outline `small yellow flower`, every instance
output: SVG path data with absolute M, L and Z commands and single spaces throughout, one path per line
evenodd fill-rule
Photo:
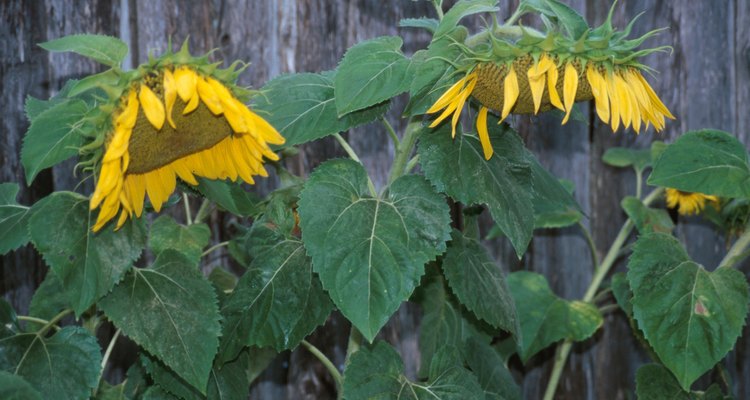
M 157 212 L 175 190 L 177 177 L 190 185 L 198 185 L 196 177 L 237 180 L 239 178 L 252 184 L 254 175 L 268 176 L 263 164 L 263 159 L 278 160 L 278 156 L 270 149 L 269 144 L 283 144 L 285 140 L 270 124 L 249 109 L 233 95 L 232 91 L 217 79 L 205 76 L 187 66 L 181 66 L 175 69 L 164 67 L 156 71 L 156 78 L 150 75 L 131 85 L 120 100 L 120 108 L 111 116 L 112 128 L 105 146 L 95 190 L 90 201 L 90 210 L 101 207 L 93 230 L 98 231 L 120 212 L 116 227 L 120 228 L 129 217 L 141 217 L 146 195 Z
M 666 188 L 666 203 L 669 208 L 677 208 L 679 213 L 683 215 L 695 215 L 701 213 L 705 207 L 707 202 L 710 202 L 714 207 L 718 207 L 718 197 L 711 195 L 706 195 L 701 193 L 687 192 L 671 188 Z

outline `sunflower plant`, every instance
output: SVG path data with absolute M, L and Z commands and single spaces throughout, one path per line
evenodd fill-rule
M 433 36 L 427 48 L 406 56 L 400 36 L 383 36 L 351 46 L 333 72 L 282 74 L 255 91 L 236 84 L 247 63 L 225 63 L 192 54 L 186 45 L 154 57 L 131 71 L 120 67 L 128 47 L 118 39 L 94 35 L 69 36 L 41 44 L 46 50 L 74 52 L 110 67 L 103 72 L 70 82 L 48 101 L 29 97 L 25 109 L 30 122 L 21 153 L 27 185 L 43 170 L 75 156 L 83 184 L 73 192 L 56 192 L 32 205 L 17 204 L 18 183 L 0 183 L 0 249 L 4 254 L 30 242 L 51 269 L 31 300 L 29 315 L 17 315 L 8 302 L 0 302 L 0 394 L 14 398 L 247 398 L 251 382 L 277 353 L 301 346 L 318 358 L 330 374 L 340 398 L 520 399 L 522 382 L 508 369 L 511 357 L 524 364 L 547 356 L 539 351 L 558 346 L 544 397 L 552 400 L 573 342 L 594 341 L 606 312 L 621 309 L 653 363 L 642 366 L 635 377 L 639 399 L 723 396 L 724 386 L 694 387 L 695 380 L 719 364 L 741 333 L 748 310 L 748 284 L 743 274 L 735 269 L 750 242 L 750 167 L 746 148 L 729 133 L 712 130 L 687 132 L 670 145 L 658 141 L 648 150 L 612 148 L 603 155 L 605 164 L 634 170 L 637 192 L 621 201 L 627 220 L 608 250 L 597 249 L 583 222 L 586 213 L 573 198 L 573 188 L 544 169 L 513 128 L 514 114 L 556 113 L 562 125 L 576 120 L 576 103 L 590 101 L 598 119 L 620 135 L 663 131 L 674 117 L 652 87 L 643 56 L 670 48 L 642 46 L 660 30 L 631 38 L 634 20 L 620 31 L 612 25 L 612 12 L 603 24 L 593 28 L 576 12 L 557 0 L 523 0 L 508 20 L 499 22 L 494 0 L 461 0 L 448 10 L 433 0 L 437 17 L 403 20 L 400 26 L 426 30 Z M 555 295 L 544 276 L 528 271 L 505 272 L 491 256 L 476 222 L 483 213 L 495 223 L 489 235 L 508 240 L 520 260 L 536 230 L 578 226 L 589 244 L 595 273 L 583 298 L 571 301 Z M 379 188 L 341 132 L 370 122 L 382 123 L 393 142 L 395 155 L 388 180 Z M 733 243 L 719 267 L 709 269 L 693 261 L 673 233 L 677 223 L 705 217 Z M 407 300 L 421 306 L 419 370 L 411 377 L 398 353 L 378 332 Z M 352 324 L 344 365 L 337 365 L 305 338 L 321 327 L 335 310 Z M 295 176 L 284 166 L 300 144 L 331 137 L 349 157 L 325 161 L 305 177 Z M 135 342 L 140 353 L 121 384 L 108 383 L 102 376 L 121 335 Z M 216 211 L 231 215 L 228 241 L 215 242 L 207 218 Z M 407 92 L 409 99 L 397 126 L 384 117 L 394 98 Z M 465 17 L 479 14 L 487 23 L 477 33 L 460 24 Z M 627 273 L 610 274 L 620 252 L 628 251 Z M 279 185 L 269 193 L 258 194 L 251 185 L 266 178 Z M 97 340 L 105 326 L 116 330 L 102 347 Z M 215 265 L 210 255 L 226 250 L 231 258 Z M 634 231 L 634 246 L 624 246 Z

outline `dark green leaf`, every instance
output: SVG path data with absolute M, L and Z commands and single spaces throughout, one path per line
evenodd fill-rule
M 661 399 L 680 400 L 691 400 L 691 396 L 681 388 L 679 384 L 668 370 L 662 366 L 657 364 L 647 364 L 640 367 L 636 373 L 636 394 L 638 399 L 643 400 Z
M 87 105 L 82 100 L 72 100 L 58 103 L 40 114 L 34 119 L 25 135 L 21 155 L 21 160 L 25 170 L 26 181 L 30 185 L 36 176 L 41 170 L 55 165 L 69 158 L 78 154 L 78 148 L 83 144 L 83 136 L 79 134 L 79 124 L 81 119 L 87 112 Z
M 49 41 L 39 44 L 39 46 L 49 51 L 58 52 L 73 52 L 92 59 L 107 66 L 116 67 L 120 65 L 128 52 L 127 44 L 118 38 L 102 35 L 80 34 L 82 35 L 71 35 Z
M 20 328 L 18 323 L 17 316 L 15 311 L 8 301 L 0 297 L 0 339 L 15 335 L 20 332 Z
M 490 136 L 495 153 L 491 160 L 485 160 L 478 138 L 474 135 L 457 134 L 455 140 L 451 138 L 450 126 L 445 126 L 422 135 L 419 147 L 420 161 L 425 175 L 438 190 L 466 204 L 487 204 L 493 218 L 512 243 L 519 258 L 523 255 L 531 238 L 534 227 L 534 219 L 532 175 L 525 148 L 519 138 L 510 129 L 504 129 L 501 133 L 491 132 Z
M 219 290 L 226 293 L 233 291 L 236 286 L 238 282 L 238 278 L 233 274 L 227 271 L 220 266 L 216 266 L 211 272 L 208 277 L 208 280 Z
M 162 388 L 158 386 L 151 386 L 146 389 L 141 398 L 141 400 L 180 400 L 180 398 L 173 395 L 169 392 Z
M 424 312 L 420 327 L 419 347 L 421 360 L 420 377 L 426 377 L 434 354 L 440 349 L 449 346 L 464 350 L 468 339 L 474 338 L 485 343 L 489 343 L 496 332 L 489 326 L 474 318 L 472 314 L 458 303 L 448 291 L 442 277 L 436 273 L 430 273 L 423 280 L 416 297 Z
M 524 363 L 535 354 L 549 345 L 562 339 L 570 339 L 576 341 L 581 341 L 590 337 L 603 323 L 603 319 L 598 309 L 591 304 L 580 301 L 567 301 L 555 295 L 550 289 L 545 277 L 539 274 L 520 270 L 509 275 L 507 279 L 508 285 L 515 301 L 523 338 L 519 353 Z
M 20 187 L 15 183 L 0 183 L 0 254 L 4 254 L 25 244 L 29 241 L 28 228 L 29 207 L 23 206 L 17 203 L 16 198 Z
M 637 170 L 643 171 L 642 170 L 651 165 L 652 158 L 650 149 L 641 150 L 618 147 L 614 147 L 607 150 L 602 157 L 603 162 L 609 165 L 617 167 L 627 167 L 631 166 Z
M 526 157 L 531 169 L 531 186 L 533 190 L 533 197 L 532 201 L 535 217 L 534 228 L 561 228 L 575 224 L 584 217 L 579 205 L 572 195 L 572 190 L 565 187 L 562 182 L 545 169 L 531 152 L 526 151 Z
M 433 190 L 424 178 L 413 175 L 404 176 L 393 182 L 385 198 L 370 198 L 367 187 L 367 175 L 362 165 L 350 160 L 334 160 L 322 164 L 311 175 L 300 196 L 299 211 L 304 244 L 313 260 L 313 266 L 333 301 L 347 318 L 371 341 L 390 316 L 413 291 L 424 271 L 424 264 L 443 252 L 449 233 L 449 211 L 445 200 Z
M 613 274 L 611 281 L 611 289 L 617 303 L 629 318 L 632 318 L 633 313 L 632 304 L 632 298 L 633 294 L 627 281 L 625 273 L 620 272 Z
M 125 385 L 124 383 L 117 385 L 110 385 L 107 381 L 101 380 L 94 400 L 128 400 L 125 394 Z
M 140 398 L 146 390 L 148 384 L 145 370 L 139 362 L 135 362 L 127 371 L 126 376 L 125 388 L 124 391 L 128 399 L 135 399 Z
M 198 177 L 199 186 L 197 188 L 204 196 L 229 212 L 238 216 L 248 216 L 256 214 L 258 210 L 257 206 L 258 200 L 254 194 L 245 191 L 240 184 L 219 180 L 212 180 Z
M 201 393 L 205 393 L 213 358 L 217 351 L 220 328 L 216 295 L 210 285 L 195 267 L 194 262 L 180 253 L 170 250 L 166 250 L 159 254 L 151 267 L 147 269 L 134 269 L 98 304 L 108 318 L 124 333 L 150 353 L 156 356 L 186 381 L 198 389 Z
M 637 242 L 629 262 L 628 280 L 633 291 L 633 313 L 644 335 L 664 364 L 675 376 L 683 389 L 688 390 L 695 380 L 721 360 L 732 347 L 741 333 L 748 310 L 748 286 L 744 273 L 727 267 L 720 267 L 711 273 L 691 260 L 678 240 L 668 234 L 655 233 L 641 236 Z
M 399 20 L 399 27 L 417 28 L 424 29 L 432 33 L 434 33 L 437 28 L 439 21 L 435 19 L 431 18 L 423 18 L 407 18 Z
M 448 347 L 437 354 L 430 369 L 434 373 L 429 382 L 417 384 L 410 381 L 403 375 L 404 367 L 399 355 L 391 346 L 384 342 L 378 340 L 374 345 L 363 348 L 353 354 L 345 372 L 344 383 L 344 398 L 349 400 L 358 399 L 383 399 L 446 400 L 453 399 L 457 400 L 476 399 L 484 397 L 482 389 L 474 376 L 459 363 L 439 362 L 446 357 L 453 362 Z
M 186 256 L 197 264 L 201 257 L 203 248 L 209 243 L 211 232 L 207 225 L 202 223 L 187 226 L 181 225 L 176 222 L 168 215 L 163 215 L 158 218 L 152 223 L 148 242 L 149 246 L 153 251 L 156 254 L 168 249 L 176 250 Z
M 439 38 L 454 29 L 458 24 L 461 19 L 467 16 L 479 13 L 494 13 L 498 11 L 497 0 L 459 0 L 450 10 L 446 12 L 444 16 L 441 20 L 435 32 L 434 37 Z
M 52 318 L 66 308 L 71 308 L 70 301 L 60 282 L 60 280 L 53 272 L 48 271 L 47 275 L 32 297 L 29 312 L 30 316 L 48 320 Z M 31 322 L 27 322 L 30 329 L 40 329 L 43 325 Z
M 253 258 L 246 273 L 242 276 L 235 289 L 222 308 L 224 319 L 220 358 L 224 360 L 233 359 L 244 346 L 254 345 L 260 347 L 270 346 L 279 351 L 296 347 L 302 339 L 324 322 L 332 310 L 332 305 L 317 277 L 313 274 L 311 261 L 305 251 L 302 241 L 291 235 L 295 219 L 291 209 L 285 207 L 285 211 L 270 212 L 276 208 L 270 205 L 265 216 L 256 222 L 243 240 L 242 249 Z
M 42 395 L 20 376 L 4 371 L 0 371 L 0 398 L 7 400 L 42 400 Z
M 634 197 L 628 196 L 621 201 L 621 205 L 628 216 L 633 222 L 640 234 L 644 234 L 653 232 L 670 233 L 674 228 L 674 224 L 670 216 L 665 210 L 650 208 L 644 205 L 642 201 Z
M 350 113 L 339 118 L 334 101 L 334 86 L 332 73 L 323 74 L 301 73 L 280 76 L 268 82 L 262 89 L 264 96 L 259 96 L 255 108 L 267 112 L 264 116 L 286 139 L 286 146 L 301 144 L 352 128 L 371 121 L 383 115 L 388 109 L 388 101 L 357 112 Z
M 141 355 L 140 361 L 157 386 L 182 400 L 198 400 L 202 399 L 215 400 L 226 400 L 247 398 L 249 391 L 249 384 L 246 372 L 248 365 L 248 357 L 247 352 L 243 352 L 235 361 L 218 366 L 216 364 L 212 367 L 208 383 L 207 396 L 203 395 L 174 372 L 154 357 Z
M 340 117 L 351 112 L 364 109 L 385 101 L 409 89 L 412 77 L 408 74 L 410 62 L 400 51 L 403 41 L 400 37 L 390 36 L 385 36 L 361 42 L 348 49 L 338 67 L 334 80 L 334 90 L 336 110 Z
M 667 147 L 656 162 L 647 182 L 651 185 L 669 187 L 684 191 L 731 197 L 750 197 L 750 169 L 748 162 L 747 150 L 744 145 L 729 133 L 715 130 L 702 130 L 689 132 L 681 136 L 672 144 Z
M 101 357 L 100 348 L 95 338 L 81 327 L 65 327 L 48 339 L 32 334 L 22 334 L 0 339 L 0 371 L 11 372 L 23 378 L 42 394 L 44 398 L 88 399 L 99 380 Z
M 59 279 L 75 312 L 78 316 L 101 297 L 107 294 L 140 255 L 145 245 L 145 234 L 141 220 L 131 220 L 115 233 L 110 226 L 106 226 L 98 233 L 92 233 L 93 216 L 89 209 L 89 200 L 77 194 L 69 192 L 56 192 L 36 203 L 32 208 L 29 226 L 32 242 Z
M 518 337 L 520 330 L 516 316 L 515 306 L 500 268 L 494 261 L 483 246 L 477 241 L 464 236 L 461 232 L 453 230 L 452 237 L 442 263 L 443 271 L 453 292 L 461 303 L 477 316 L 494 326 L 509 332 Z
M 474 373 L 480 385 L 485 393 L 485 400 L 521 400 L 522 397 L 520 388 L 515 381 L 505 362 L 498 352 L 485 342 L 470 338 L 466 344 L 466 362 L 469 367 Z

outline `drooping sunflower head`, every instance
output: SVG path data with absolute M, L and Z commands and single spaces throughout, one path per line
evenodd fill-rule
M 605 23 L 594 29 L 588 27 L 582 19 L 557 26 L 548 21 L 548 31 L 544 33 L 520 26 L 494 26 L 462 43 L 455 44 L 463 50 L 464 56 L 459 62 L 458 70 L 463 72 L 463 77 L 446 90 L 426 113 L 441 113 L 432 123 L 433 128 L 452 115 L 453 136 L 463 107 L 471 96 L 479 103 L 477 129 L 483 146 L 485 158 L 489 159 L 494 151 L 490 145 L 486 123 L 488 110 L 496 110 L 503 121 L 509 114 L 535 114 L 556 108 L 564 112 L 563 125 L 568 121 L 575 102 L 594 100 L 597 116 L 615 131 L 621 126 L 640 132 L 642 126 L 653 125 L 658 132 L 665 128 L 665 118 L 675 119 L 641 73 L 646 67 L 638 62 L 639 58 L 654 52 L 667 50 L 666 47 L 635 50 L 648 38 L 660 31 L 652 31 L 637 39 L 627 40 L 635 19 L 622 31 L 616 31 L 611 25 L 612 11 Z
M 252 184 L 254 175 L 267 176 L 262 159 L 279 160 L 269 145 L 284 144 L 284 138 L 266 121 L 247 107 L 240 99 L 247 95 L 247 91 L 234 85 L 234 81 L 241 70 L 234 65 L 224 70 L 217 69 L 215 64 L 209 64 L 205 57 L 195 58 L 190 56 L 184 45 L 181 50 L 151 61 L 131 73 L 124 74 L 109 92 L 117 93 L 114 109 L 105 115 L 101 133 L 81 150 L 90 157 L 85 165 L 94 170 L 97 177 L 95 190 L 90 201 L 90 210 L 101 207 L 93 230 L 97 231 L 120 212 L 116 227 L 120 227 L 131 216 L 142 216 L 146 194 L 157 212 L 174 192 L 178 178 L 191 185 L 198 185 L 196 178 L 242 180 Z
M 706 195 L 701 193 L 687 192 L 671 188 L 666 188 L 666 203 L 669 208 L 677 208 L 678 212 L 683 215 L 696 215 L 701 213 L 708 203 L 716 207 L 718 206 L 718 197 L 711 195 Z

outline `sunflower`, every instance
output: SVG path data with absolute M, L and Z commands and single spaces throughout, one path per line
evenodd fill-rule
M 611 12 L 607 22 L 598 28 L 586 30 L 579 38 L 569 38 L 552 29 L 546 34 L 519 27 L 520 37 L 517 41 L 494 37 L 492 31 L 484 32 L 489 41 L 472 48 L 459 44 L 465 55 L 457 68 L 464 71 L 464 76 L 448 88 L 428 110 L 428 114 L 441 113 L 429 126 L 434 128 L 450 116 L 453 136 L 464 105 L 471 96 L 480 104 L 476 125 L 485 158 L 489 159 L 493 153 L 487 127 L 487 116 L 490 109 L 500 112 L 500 123 L 510 114 L 534 114 L 556 108 L 564 112 L 563 124 L 567 123 L 575 102 L 594 100 L 597 116 L 615 131 L 621 126 L 627 128 L 632 127 L 638 134 L 643 124 L 647 129 L 651 123 L 658 132 L 665 128 L 665 118 L 675 119 L 640 72 L 647 68 L 637 62 L 637 58 L 665 48 L 635 51 L 634 48 L 657 31 L 651 32 L 636 40 L 625 40 L 629 27 L 624 34 L 611 29 Z
M 171 64 L 176 59 L 168 57 L 146 69 L 127 85 L 110 120 L 111 129 L 107 135 L 102 157 L 97 163 L 100 167 L 95 190 L 90 200 L 90 210 L 101 207 L 93 230 L 98 231 L 120 212 L 116 230 L 129 218 L 142 216 L 146 194 L 157 213 L 175 190 L 177 178 L 191 185 L 198 185 L 196 178 L 242 180 L 252 185 L 254 175 L 267 176 L 262 159 L 278 160 L 278 156 L 268 146 L 282 144 L 286 141 L 270 124 L 243 104 L 234 94 L 231 87 L 221 81 L 217 72 L 214 77 L 204 71 L 215 71 L 215 66 L 204 67 Z
M 671 188 L 666 188 L 666 203 L 669 208 L 678 208 L 678 212 L 683 215 L 693 215 L 701 213 L 705 207 L 707 202 L 710 202 L 714 207 L 718 207 L 718 197 L 711 195 L 707 195 L 695 192 L 686 192 Z

